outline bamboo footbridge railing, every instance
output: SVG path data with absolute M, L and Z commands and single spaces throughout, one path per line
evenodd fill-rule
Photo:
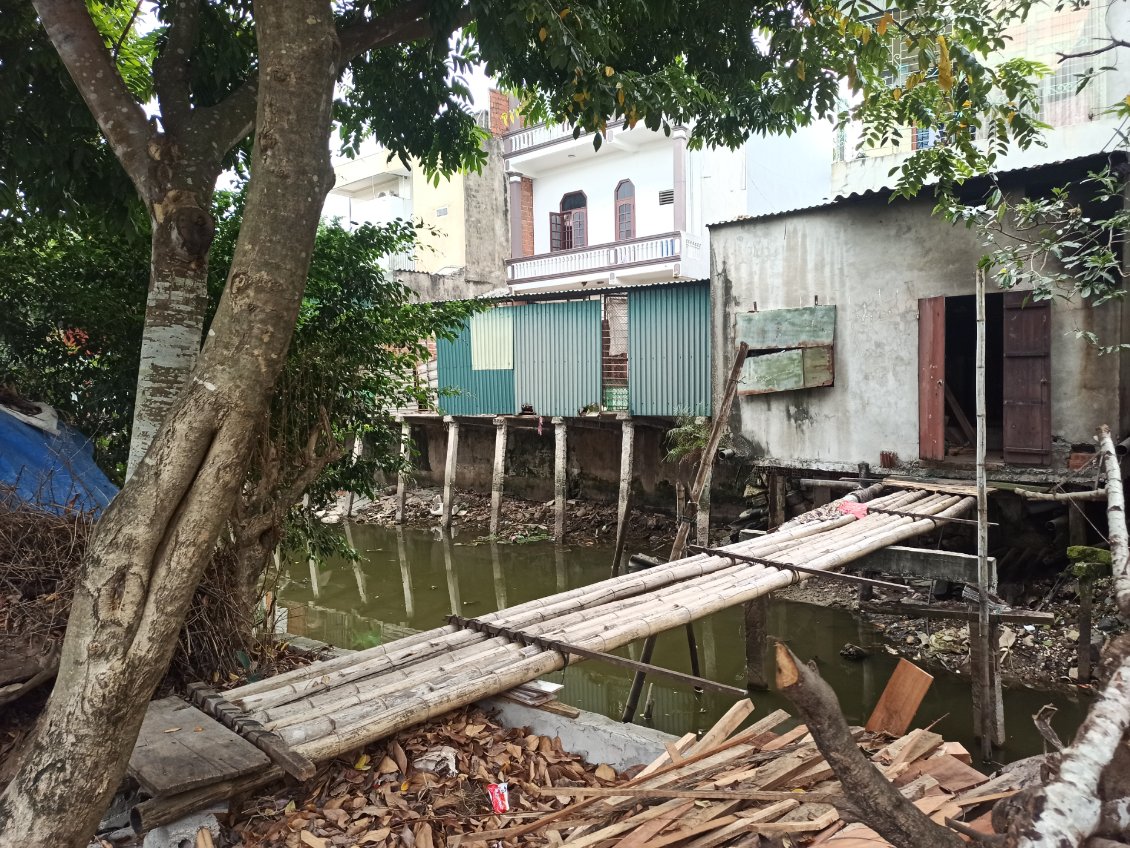
M 487 696 L 499 693 L 565 667 L 568 658 L 557 652 L 454 626 L 443 626 L 367 650 L 310 665 L 225 692 L 224 701 L 241 711 L 244 720 L 277 736 L 297 754 L 314 761 L 326 760 Z M 805 578 L 787 568 L 736 561 L 723 555 L 702 553 L 635 573 L 623 575 L 482 616 L 480 621 L 595 651 L 608 651 L 756 598 Z M 878 485 L 848 496 L 848 500 L 868 500 L 868 507 L 899 512 L 870 512 L 861 519 L 841 512 L 834 503 L 803 515 L 770 534 L 728 546 L 724 551 L 826 571 L 936 528 L 940 519 L 958 515 L 974 505 L 972 497 L 915 490 L 882 494 Z

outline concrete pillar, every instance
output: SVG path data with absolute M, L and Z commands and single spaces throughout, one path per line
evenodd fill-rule
M 567 430 L 563 418 L 555 417 L 551 419 L 555 433 L 554 476 L 554 540 L 559 543 L 564 542 L 565 526 L 565 504 L 567 492 Z
M 498 545 L 492 542 L 490 546 L 492 565 L 492 572 L 497 610 L 506 609 L 508 605 L 507 601 L 506 586 L 504 572 L 502 566 Z
M 556 546 L 555 551 L 555 567 L 556 587 L 558 592 L 564 592 L 567 588 L 567 571 L 564 548 L 560 546 Z
M 632 485 L 634 474 L 634 443 L 635 425 L 632 419 L 628 418 L 622 421 L 622 444 L 616 538 L 614 552 L 614 561 L 612 567 L 612 575 L 616 576 L 619 572 L 626 542 L 627 527 L 631 505 Z
M 448 435 L 444 482 L 442 498 L 441 527 L 446 530 L 451 528 L 454 489 L 457 466 L 459 426 L 452 416 L 445 416 L 443 420 L 447 426 Z
M 750 689 L 769 689 L 769 682 L 766 670 L 767 629 L 768 621 L 768 595 L 763 595 L 744 604 L 744 629 L 747 684 Z
M 519 258 L 525 256 L 523 244 L 522 199 L 522 174 L 515 172 L 507 172 L 509 195 L 509 221 L 511 258 Z
M 709 533 L 710 517 L 712 469 L 707 473 L 705 485 L 701 493 L 696 515 L 696 543 L 701 546 L 710 546 Z
M 770 511 L 768 529 L 774 530 L 785 522 L 787 517 L 786 509 L 787 487 L 787 480 L 785 474 L 778 472 L 772 472 L 769 476 L 769 507 Z
M 401 437 L 400 452 L 402 463 L 402 470 L 398 472 L 395 508 L 395 524 L 403 524 L 406 502 L 406 497 L 408 482 L 408 467 L 410 459 L 410 425 L 401 417 L 397 417 L 401 424 Z
M 687 179 L 686 174 L 687 140 L 688 135 L 685 127 L 676 127 L 672 132 L 673 149 L 674 231 L 685 231 L 687 227 Z
M 489 532 L 492 537 L 498 534 L 505 475 L 505 462 L 507 446 L 507 423 L 504 417 L 495 417 L 494 422 L 496 428 L 492 482 L 491 505 Z

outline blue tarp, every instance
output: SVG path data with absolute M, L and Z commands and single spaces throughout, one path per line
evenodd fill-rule
M 117 493 L 117 489 L 94 462 L 92 446 L 81 434 L 60 422 L 54 435 L 0 411 L 0 484 L 15 488 L 16 496 L 22 501 L 57 514 L 74 511 L 101 513 Z

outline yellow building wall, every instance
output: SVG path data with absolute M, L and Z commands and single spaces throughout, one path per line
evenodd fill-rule
M 466 263 L 466 233 L 464 207 L 464 176 L 459 172 L 435 185 L 417 167 L 412 170 L 412 199 L 413 217 L 421 219 L 425 226 L 418 233 L 419 244 L 416 251 L 416 270 L 434 274 L 443 268 L 464 267 Z M 447 215 L 436 214 L 445 208 Z

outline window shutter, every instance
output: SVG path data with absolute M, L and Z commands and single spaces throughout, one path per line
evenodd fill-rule
M 945 458 L 945 297 L 919 299 L 919 453 L 921 459 L 939 461 Z
M 550 212 L 550 251 L 559 251 L 564 249 L 564 217 L 563 213 L 555 212 Z
M 1050 462 L 1051 440 L 1050 399 L 1050 346 L 1051 318 L 1050 301 L 1031 301 L 1029 293 L 1009 292 L 1004 295 L 1003 384 L 1003 459 L 1007 462 L 1044 466 Z

